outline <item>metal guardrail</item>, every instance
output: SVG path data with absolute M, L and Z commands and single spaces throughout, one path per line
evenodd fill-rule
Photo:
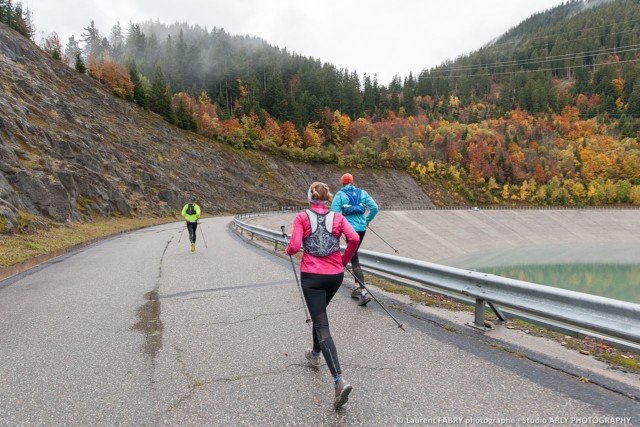
M 391 211 L 450 211 L 471 210 L 478 211 L 482 210 L 493 211 L 529 210 L 544 211 L 580 211 L 584 210 L 597 211 L 615 211 L 640 210 L 640 206 L 630 205 L 607 205 L 593 206 L 589 205 L 573 206 L 529 206 L 525 205 L 521 206 L 495 205 L 472 205 L 439 206 L 401 205 L 386 205 L 379 203 L 380 210 Z M 306 209 L 307 206 L 288 206 L 276 211 L 271 208 L 264 208 L 257 212 L 240 214 L 236 217 L 241 218 L 245 216 L 268 215 L 276 213 L 291 212 L 296 212 L 300 210 Z
M 475 317 L 473 326 L 485 330 L 485 303 L 489 305 L 502 320 L 502 314 L 496 306 L 508 308 L 540 318 L 573 326 L 589 332 L 594 332 L 629 342 L 630 346 L 624 345 L 637 351 L 640 347 L 640 305 L 608 298 L 503 277 L 490 274 L 472 271 L 391 255 L 374 252 L 361 249 L 358 253 L 361 265 L 369 269 L 434 287 L 447 292 L 461 295 L 475 299 Z M 281 233 L 248 224 L 235 217 L 234 226 L 251 233 L 251 239 L 256 235 L 275 242 L 275 249 L 286 243 Z
M 529 206 L 525 205 L 521 206 L 495 205 L 481 205 L 433 206 L 417 206 L 413 205 L 407 206 L 396 205 L 392 206 L 386 206 L 379 204 L 380 208 L 385 210 L 404 211 L 410 211 L 421 210 L 430 211 L 475 210 L 490 210 L 497 211 L 520 210 L 569 211 L 592 210 L 598 211 L 617 210 L 640 210 L 640 206 L 624 205 L 609 205 L 593 206 L 589 205 L 575 206 Z
M 234 217 L 233 224 L 242 232 L 247 231 L 250 235 L 252 241 L 256 235 L 271 241 L 275 242 L 275 250 L 277 250 L 279 244 L 285 245 L 287 244 L 281 233 L 268 229 L 250 225 L 240 220 L 242 219 L 262 215 L 267 215 L 267 213 L 262 213 L 258 214 L 244 214 Z M 277 213 L 272 211 L 270 214 Z

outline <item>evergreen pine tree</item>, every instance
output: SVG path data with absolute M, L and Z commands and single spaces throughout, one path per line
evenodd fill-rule
M 111 48 L 111 54 L 114 59 L 118 60 L 122 57 L 124 46 L 124 37 L 122 33 L 122 29 L 118 21 L 112 28 L 109 41 Z
M 134 86 L 134 94 L 133 92 L 134 101 L 140 106 L 148 111 L 149 107 L 148 97 L 141 80 L 138 70 L 137 65 L 135 61 L 130 61 L 128 68 L 131 80 Z
M 0 0 L 0 21 L 1 23 L 8 24 L 8 20 L 10 15 L 10 0 Z
M 84 74 L 87 72 L 87 69 L 84 61 L 82 57 L 80 52 L 76 52 L 75 64 L 75 68 L 79 73 Z
M 156 65 L 154 74 L 149 102 L 150 109 L 163 117 L 167 121 L 174 124 L 174 117 L 171 105 L 171 94 L 165 79 L 164 74 L 160 65 Z
M 279 120 L 287 120 L 287 110 L 288 106 L 286 100 L 286 91 L 280 71 L 272 69 L 267 73 L 267 84 L 263 96 L 262 104 L 267 111 L 275 118 Z
M 417 83 L 413 77 L 412 73 L 410 73 L 408 78 L 404 81 L 403 94 L 402 105 L 404 108 L 407 115 L 412 116 L 416 115 L 417 111 L 415 103 L 415 95 Z
M 24 12 L 22 8 L 22 4 L 19 3 L 12 7 L 11 4 L 11 0 L 8 3 L 8 22 L 7 22 L 10 27 L 29 39 L 33 36 L 33 30 L 31 26 L 28 14 L 29 14 L 29 11 Z
M 64 53 L 66 58 L 64 59 L 67 61 L 67 65 L 75 67 L 75 63 L 77 56 L 82 52 L 74 36 L 73 35 L 69 37 Z
M 95 26 L 94 21 L 92 21 L 88 27 L 83 28 L 85 32 L 82 35 L 81 41 L 85 43 L 85 51 L 86 57 L 89 57 L 92 53 L 95 58 L 99 58 L 99 57 L 102 52 L 102 39 L 99 33 L 99 31 Z
M 636 118 L 640 118 L 640 79 L 634 84 L 633 90 L 628 100 L 627 112 L 631 117 Z
M 178 107 L 175 113 L 175 121 L 178 126 L 183 129 L 193 131 L 197 131 L 197 126 L 195 121 L 189 113 L 185 107 L 181 99 L 178 106 Z

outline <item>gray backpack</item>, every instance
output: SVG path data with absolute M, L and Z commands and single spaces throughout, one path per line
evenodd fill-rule
M 325 257 L 340 250 L 340 242 L 339 238 L 333 235 L 332 231 L 335 212 L 330 212 L 324 215 L 316 213 L 307 208 L 306 213 L 308 217 L 311 228 L 311 234 L 307 238 L 303 240 L 303 249 L 305 252 L 318 257 Z

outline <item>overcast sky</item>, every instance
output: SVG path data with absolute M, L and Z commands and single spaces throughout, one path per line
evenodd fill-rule
M 563 4 L 562 0 L 296 0 L 25 0 L 19 0 L 33 12 L 33 23 L 36 29 L 35 41 L 40 43 L 42 35 L 57 31 L 64 47 L 72 34 L 79 40 L 84 28 L 94 21 L 102 36 L 108 36 L 117 21 L 126 32 L 130 22 L 139 23 L 149 20 L 157 20 L 163 23 L 186 22 L 192 25 L 223 28 L 231 35 L 247 35 L 260 37 L 270 44 L 309 57 L 313 57 L 351 71 L 357 71 L 362 80 L 363 74 L 377 75 L 379 84 L 388 85 L 394 75 L 404 78 L 411 72 L 416 75 L 447 60 L 472 52 L 505 32 L 533 14 Z

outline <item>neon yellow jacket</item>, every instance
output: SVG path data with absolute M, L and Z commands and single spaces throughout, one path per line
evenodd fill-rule
M 181 214 L 185 219 L 187 221 L 191 222 L 195 222 L 200 218 L 201 214 L 201 209 L 198 204 L 194 203 L 194 206 L 196 213 L 192 215 L 187 214 L 187 210 L 190 203 L 186 203 L 188 204 L 185 204 L 182 210 Z

